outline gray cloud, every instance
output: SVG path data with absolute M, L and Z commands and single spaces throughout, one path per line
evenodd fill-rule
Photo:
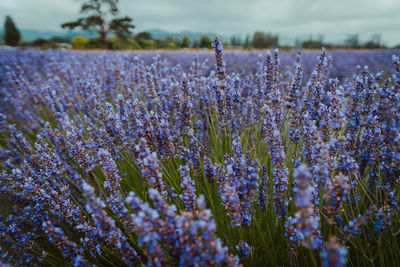
M 361 39 L 367 39 L 373 34 L 380 34 L 384 42 L 390 45 L 400 44 L 400 0 L 394 0 L 268 0 L 139 0 L 120 0 L 121 14 L 132 16 L 138 31 L 157 28 L 173 32 L 188 31 L 214 32 L 225 35 L 252 33 L 256 30 L 277 33 L 284 37 L 300 37 L 312 34 L 314 36 L 323 35 L 327 41 L 343 41 L 347 35 L 354 33 L 360 34 Z M 8 14 L 12 16 L 20 28 L 62 31 L 59 24 L 78 17 L 80 2 L 75 0 L 1 0 L 0 5 L 0 18 Z

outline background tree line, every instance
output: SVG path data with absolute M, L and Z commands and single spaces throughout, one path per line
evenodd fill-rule
M 118 0 L 82 0 L 82 4 L 80 12 L 82 16 L 75 20 L 61 24 L 61 28 L 74 29 L 79 28 L 86 32 L 97 33 L 98 37 L 87 39 L 81 36 L 70 39 L 55 36 L 48 39 L 39 38 L 31 42 L 21 41 L 21 35 L 11 17 L 7 15 L 4 26 L 3 43 L 10 46 L 26 46 L 39 47 L 43 49 L 54 48 L 97 49 L 125 50 L 138 49 L 168 49 L 191 48 L 211 48 L 212 39 L 208 36 L 203 36 L 197 40 L 192 40 L 185 36 L 180 39 L 176 38 L 168 37 L 161 39 L 153 38 L 150 32 L 140 32 L 134 35 L 132 31 L 135 27 L 133 24 L 133 19 L 127 16 L 119 17 Z M 331 48 L 372 49 L 386 48 L 381 41 L 380 35 L 374 34 L 367 42 L 361 42 L 357 34 L 352 34 L 347 37 L 345 41 L 340 44 L 328 43 L 324 42 L 322 35 L 317 38 L 310 37 L 302 40 L 297 39 L 294 46 L 307 49 L 318 49 L 322 47 Z M 245 38 L 235 35 L 229 41 L 224 43 L 225 48 L 261 49 L 278 47 L 291 49 L 293 46 L 284 46 L 280 45 L 278 34 L 267 33 L 260 31 L 256 31 L 253 35 L 247 34 Z

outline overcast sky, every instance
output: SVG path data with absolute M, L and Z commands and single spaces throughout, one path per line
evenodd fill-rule
M 302 37 L 312 34 L 316 37 L 323 34 L 326 41 L 343 41 L 348 34 L 358 33 L 363 40 L 367 39 L 374 34 L 380 34 L 383 42 L 389 45 L 400 44 L 400 0 L 120 0 L 121 15 L 127 15 L 133 17 L 136 27 L 135 32 L 151 29 L 160 29 L 172 32 L 188 31 L 199 32 L 213 32 L 224 35 L 252 33 L 257 30 L 279 34 L 284 38 L 291 38 Z M 0 18 L 4 18 L 7 14 L 11 15 L 19 28 L 58 31 L 63 32 L 59 25 L 64 22 L 77 18 L 81 2 L 74 0 L 0 0 Z

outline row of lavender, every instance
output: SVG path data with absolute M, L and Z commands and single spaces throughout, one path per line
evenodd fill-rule
M 214 43 L 216 65 L 210 63 L 209 54 L 198 55 L 174 53 L 162 54 L 86 53 L 24 50 L 0 51 L 0 86 L 0 206 L 3 210 L 0 222 L 0 262 L 17 265 L 31 263 L 86 265 L 212 265 L 309 264 L 310 257 L 317 266 L 319 256 L 324 266 L 342 266 L 347 261 L 353 265 L 399 263 L 397 231 L 399 227 L 398 204 L 400 165 L 400 61 L 391 51 L 357 53 L 343 52 L 297 55 L 292 53 L 224 54 L 218 38 Z M 367 62 L 371 69 L 356 66 Z

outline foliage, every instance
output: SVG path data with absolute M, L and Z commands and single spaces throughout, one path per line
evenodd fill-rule
M 7 16 L 5 21 L 4 28 L 4 32 L 3 39 L 6 45 L 12 46 L 16 46 L 20 41 L 21 37 L 21 35 L 14 22 L 10 16 Z
M 301 45 L 303 48 L 310 49 L 322 49 L 320 48 L 324 47 L 324 42 L 323 44 L 322 40 L 314 40 L 310 39 L 306 41 L 303 41 Z
M 127 38 L 113 37 L 109 39 L 110 49 L 115 50 L 128 50 L 133 49 L 131 50 L 139 49 L 141 48 L 139 44 L 136 40 L 132 38 Z
M 240 37 L 241 36 L 237 36 L 235 35 L 231 37 L 230 44 L 233 46 L 238 46 L 242 45 L 242 41 Z
M 73 48 L 77 49 L 81 49 L 85 47 L 88 42 L 89 41 L 85 38 L 81 36 L 77 36 L 72 40 L 72 44 Z
M 352 34 L 348 36 L 345 41 L 345 47 L 352 48 L 360 48 L 360 43 L 358 34 Z
M 211 48 L 211 44 L 212 42 L 211 38 L 210 38 L 207 36 L 203 36 L 200 38 L 199 47 L 202 48 Z
M 278 39 L 279 41 L 278 35 L 273 35 L 269 33 L 257 32 L 255 32 L 253 38 L 252 45 L 256 48 L 266 48 L 277 47 L 278 45 Z
M 103 44 L 101 38 L 89 38 L 87 44 L 86 43 L 85 48 L 92 49 L 98 49 L 103 47 Z
M 186 36 L 185 35 L 182 39 L 180 46 L 180 47 L 185 48 L 191 47 L 190 46 L 190 39 Z
M 70 41 L 71 40 L 65 37 L 58 36 L 54 36 L 50 38 L 49 41 L 59 43 L 69 43 Z
M 157 48 L 157 44 L 154 40 L 150 39 L 149 40 L 147 39 L 139 39 L 138 42 L 141 48 L 146 49 L 155 49 Z
M 30 47 L 28 46 L 37 47 L 43 50 L 50 49 L 69 48 L 70 48 L 68 43 L 60 42 L 58 41 L 65 41 L 57 38 L 47 39 L 40 38 L 31 42 L 27 42 L 20 46 Z
M 84 0 L 80 12 L 84 14 L 88 14 L 88 16 L 80 18 L 75 21 L 65 23 L 61 25 L 64 28 L 74 29 L 79 27 L 87 31 L 95 31 L 100 35 L 103 46 L 103 49 L 107 49 L 107 36 L 110 32 L 114 32 L 118 37 L 127 37 L 132 34 L 131 30 L 134 26 L 130 17 L 114 18 L 111 21 L 107 22 L 106 19 L 109 15 L 114 16 L 118 14 L 119 12 L 117 5 L 119 0 Z
M 174 42 L 170 42 L 170 44 L 169 42 L 165 48 L 169 50 L 174 50 L 179 48 Z
M 148 40 L 152 39 L 152 37 L 150 33 L 148 32 L 138 32 L 140 33 L 136 34 L 135 38 L 136 40 L 143 39 Z
M 172 49 L 172 44 L 177 47 L 179 47 L 179 41 L 176 39 L 171 37 L 167 37 L 163 39 L 159 39 L 153 40 L 156 42 L 157 46 L 157 48 L 161 48 L 162 49 L 164 48 L 169 49 L 166 47 L 170 46 Z

